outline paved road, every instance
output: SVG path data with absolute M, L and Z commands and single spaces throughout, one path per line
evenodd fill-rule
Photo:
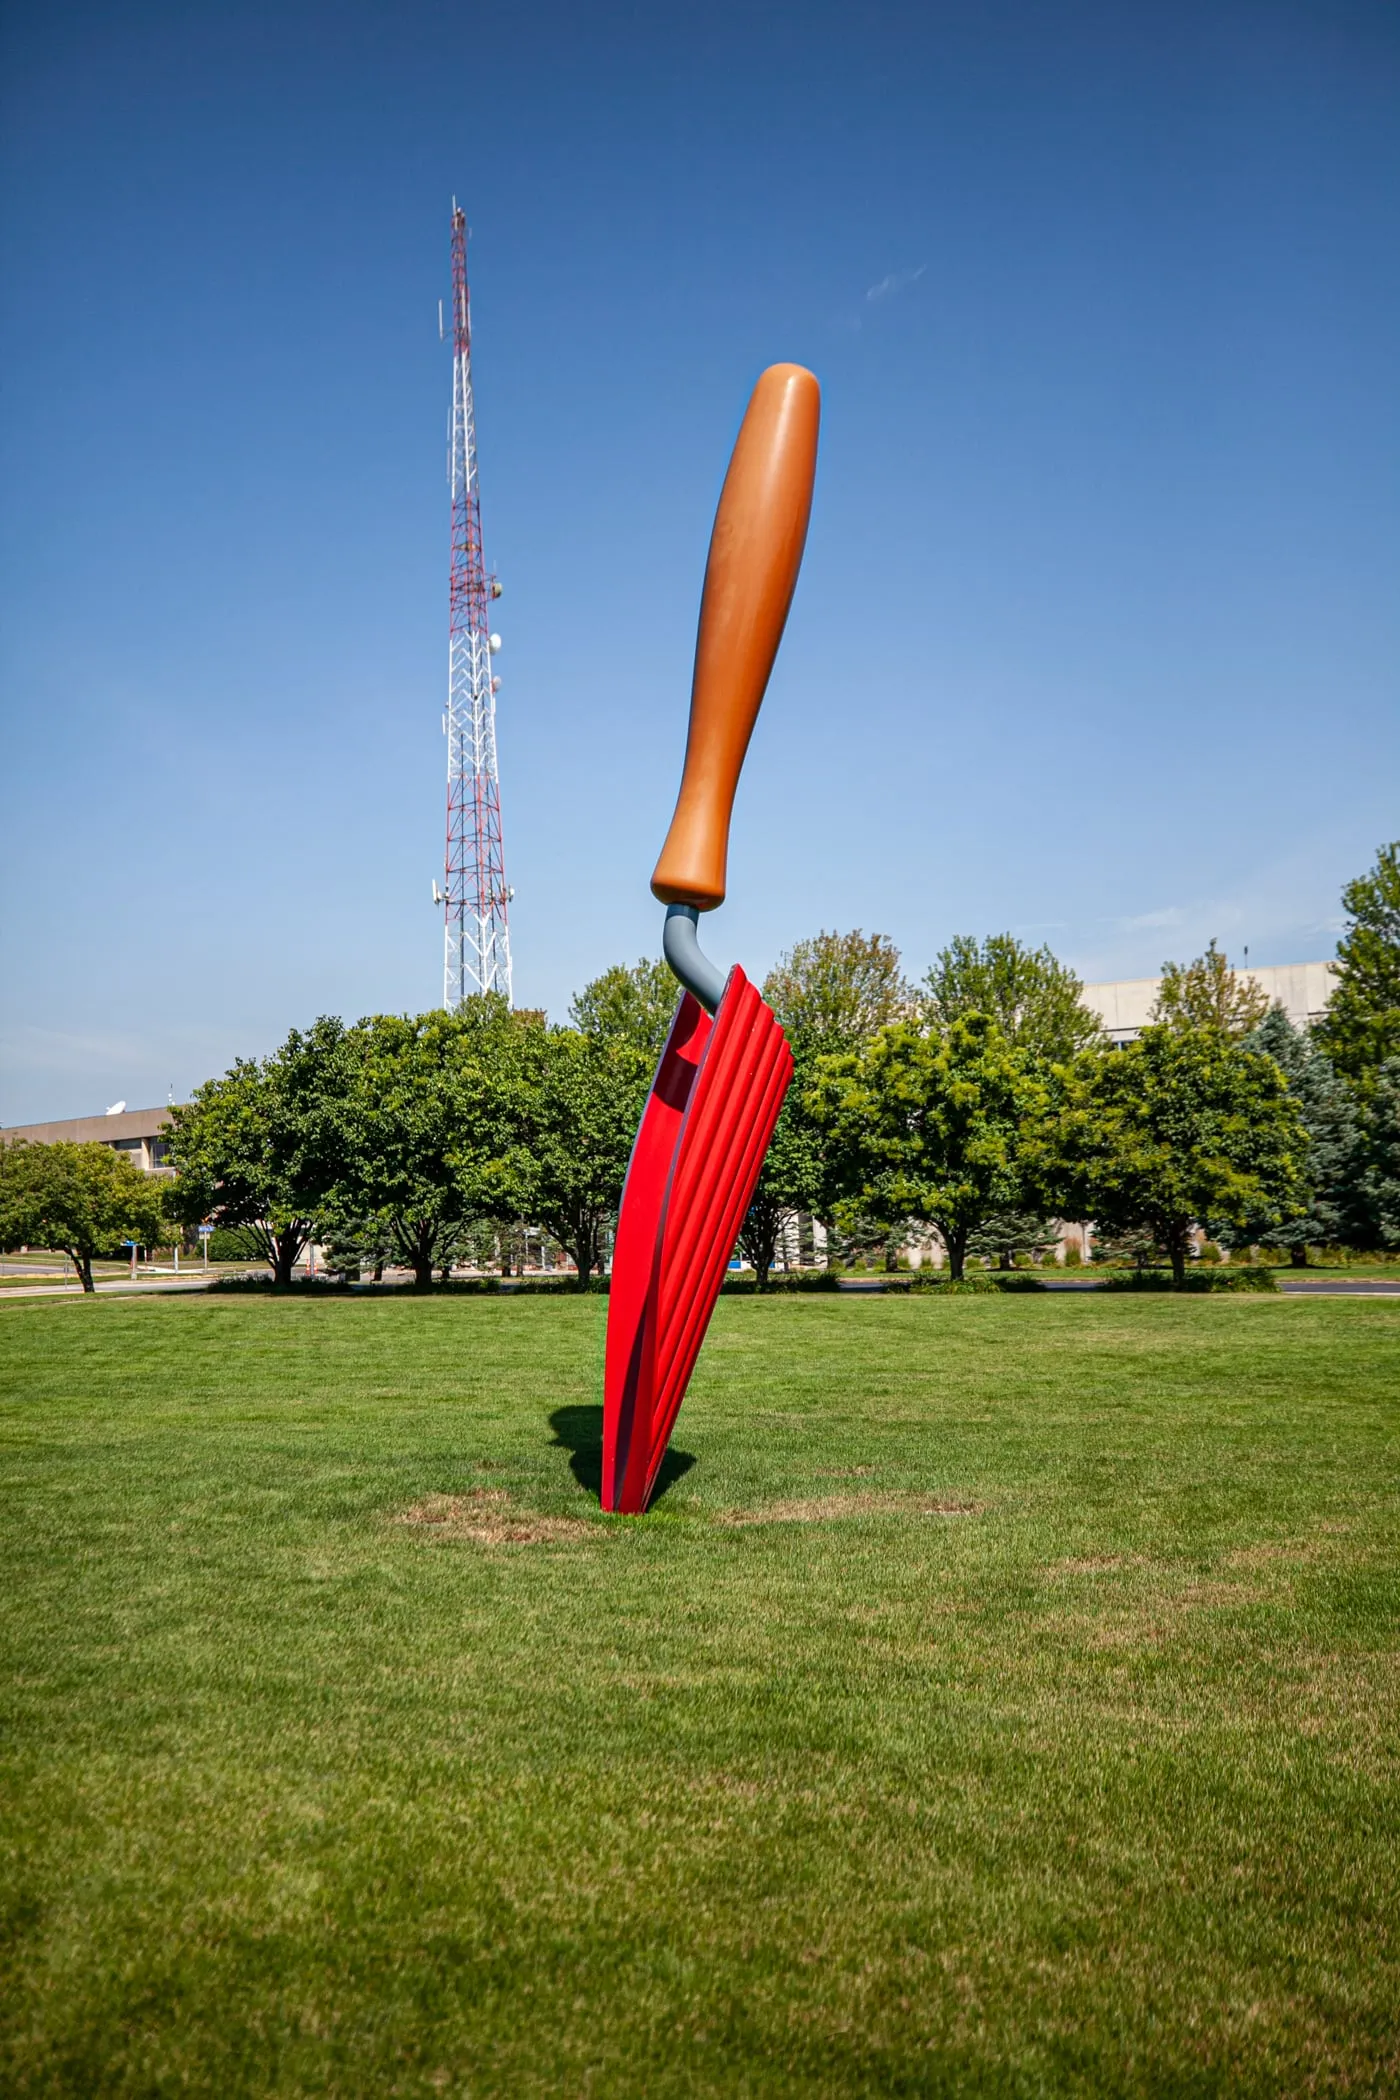
M 1305 1277 L 1281 1276 L 1278 1280 L 1279 1292 L 1289 1295 L 1333 1295 L 1400 1298 L 1400 1279 L 1350 1279 L 1343 1277 Z M 1092 1277 L 1036 1278 L 1042 1290 L 1053 1292 L 1096 1291 L 1102 1287 L 1102 1278 Z M 883 1278 L 841 1279 L 840 1290 L 857 1292 L 884 1291 L 888 1286 Z
M 1323 1277 L 1311 1278 L 1280 1276 L 1277 1281 L 1278 1292 L 1288 1295 L 1327 1295 L 1400 1297 L 1400 1279 L 1355 1279 Z M 1042 1287 L 1050 1291 L 1096 1290 L 1102 1286 L 1098 1278 L 1044 1280 Z
M 1287 1277 L 1279 1280 L 1279 1291 L 1291 1295 L 1349 1295 L 1391 1297 L 1400 1297 L 1400 1282 L 1386 1279 L 1364 1279 Z

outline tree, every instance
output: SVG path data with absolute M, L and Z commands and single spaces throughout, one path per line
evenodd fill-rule
M 1338 945 L 1339 983 L 1316 1035 L 1335 1067 L 1365 1095 L 1370 1093 L 1384 1064 L 1400 1056 L 1400 840 L 1379 848 L 1374 868 L 1345 886 L 1342 900 L 1351 922 Z
M 986 1259 L 1005 1271 L 1013 1270 L 1017 1254 L 1025 1254 L 1037 1259 L 1057 1243 L 1058 1235 L 1054 1225 L 1035 1213 L 1008 1209 L 992 1213 L 969 1237 L 967 1251 L 970 1255 Z
M 624 1043 L 638 1051 L 654 1070 L 664 1047 L 680 996 L 677 982 L 665 961 L 641 959 L 631 969 L 616 964 L 592 981 L 572 1000 L 569 1011 L 572 1025 L 592 1040 Z
M 856 1050 L 881 1028 L 909 1016 L 913 997 L 902 975 L 900 952 L 886 936 L 877 933 L 866 937 L 859 929 L 845 934 L 825 932 L 799 943 L 783 955 L 764 983 L 763 995 L 786 1031 L 796 1059 Z
M 1111 1234 L 1146 1227 L 1169 1253 L 1176 1284 L 1184 1284 L 1192 1224 L 1215 1217 L 1242 1228 L 1249 1220 L 1281 1221 L 1300 1212 L 1306 1199 L 1306 1136 L 1282 1072 L 1273 1059 L 1241 1046 L 1218 1026 L 1154 1024 L 1119 1051 L 1085 1054 L 1073 1066 L 1059 1111 L 1028 1137 L 1025 1158 L 1028 1178 L 1039 1187 L 1044 1202 L 1063 1216 L 1090 1219 Z
M 653 1069 L 650 1050 L 605 1026 L 597 1033 L 564 1026 L 543 1031 L 535 1047 L 530 1118 L 533 1168 L 529 1199 L 530 1213 L 574 1258 L 581 1290 L 602 1262 L 604 1234 L 619 1207 L 633 1143 Z
M 1400 1247 L 1400 1058 L 1394 1058 L 1381 1065 L 1374 1078 L 1365 1107 L 1362 1134 L 1362 1170 L 1357 1184 L 1355 1217 L 1359 1236 L 1369 1245 L 1390 1249 Z
M 960 935 L 939 953 L 923 981 L 919 1006 L 931 1027 L 942 1030 L 976 1012 L 993 1018 L 1006 1039 L 1042 1067 L 1068 1062 L 1080 1051 L 1103 1040 L 1099 1019 L 1082 1004 L 1083 982 L 1045 946 L 1030 949 L 1008 932 L 984 938 Z M 967 1250 L 1010 1269 L 1018 1252 L 1037 1253 L 1055 1242 L 1056 1234 L 1039 1215 L 1013 1209 L 991 1214 L 970 1239 Z
M 1305 1169 L 1307 1207 L 1294 1218 L 1247 1219 L 1242 1226 L 1221 1223 L 1214 1235 L 1230 1246 L 1260 1244 L 1288 1250 L 1293 1266 L 1306 1266 L 1308 1244 L 1340 1242 L 1352 1237 L 1358 1222 L 1357 1179 L 1363 1168 L 1363 1135 L 1354 1099 L 1313 1036 L 1294 1027 L 1282 1007 L 1275 1005 L 1245 1040 L 1245 1047 L 1270 1056 L 1283 1073 L 1308 1139 Z
M 987 937 L 980 945 L 972 936 L 959 936 L 939 954 L 925 978 L 920 1004 L 931 1025 L 941 1029 L 975 1011 L 992 1016 L 1010 1042 L 1048 1063 L 1061 1063 L 1102 1040 L 1101 1023 L 1082 1003 L 1083 982 L 1045 946 L 1033 950 L 1020 944 L 1010 932 Z
M 794 1056 L 795 1070 L 740 1237 L 740 1247 L 754 1267 L 760 1289 L 765 1289 L 783 1228 L 794 1215 L 805 1211 L 831 1222 L 839 1191 L 828 1173 L 826 1134 L 811 1114 L 806 1100 L 821 1056 L 858 1051 L 881 1027 L 909 1016 L 913 996 L 902 974 L 900 952 L 886 936 L 856 930 L 844 934 L 824 931 L 798 943 L 780 959 L 763 984 L 763 996 L 784 1028 Z
M 512 1012 L 499 994 L 473 997 L 454 1010 L 434 1009 L 417 1017 L 384 1015 L 362 1019 L 345 1037 L 344 1158 L 327 1206 L 337 1241 L 359 1241 L 377 1262 L 385 1250 L 413 1270 L 417 1287 L 429 1287 L 434 1270 L 449 1271 L 469 1227 L 478 1220 L 517 1216 L 534 1173 L 528 1147 L 531 1087 L 528 1039 L 543 1032 L 537 1018 Z
M 345 1166 L 344 1102 L 349 1082 L 344 1025 L 336 1018 L 322 1017 L 305 1033 L 293 1029 L 280 1049 L 264 1060 L 238 1060 L 228 1073 L 199 1087 L 190 1103 L 175 1108 L 166 1137 L 178 1178 L 166 1201 L 172 1216 L 188 1221 L 245 1229 L 271 1267 L 277 1284 L 289 1284 L 296 1259 L 316 1232 Z
M 374 1282 L 381 1282 L 385 1267 L 399 1259 L 399 1250 L 390 1225 L 382 1216 L 355 1217 L 333 1215 L 322 1227 L 320 1243 L 327 1273 L 355 1282 L 368 1267 Z
M 148 1247 L 155 1245 L 164 1223 L 161 1186 L 108 1145 L 99 1142 L 38 1144 L 21 1141 L 0 1145 L 0 1245 L 7 1253 L 25 1245 L 60 1248 L 72 1259 L 85 1294 L 94 1291 L 91 1263 L 95 1257 L 115 1254 L 126 1240 Z
M 1007 1039 L 995 1019 L 973 1012 L 941 1029 L 904 1021 L 881 1030 L 862 1052 L 821 1060 L 808 1100 L 813 1114 L 832 1134 L 834 1158 L 849 1203 L 893 1229 L 909 1218 L 934 1224 L 945 1241 L 953 1280 L 962 1279 L 970 1235 L 996 1212 L 1021 1206 L 1025 1193 L 1020 1161 L 1021 1133 L 1027 1122 L 1045 1117 L 1049 1096 L 1034 1059 Z
M 823 1144 L 820 1130 L 803 1108 L 796 1073 L 778 1120 L 739 1238 L 739 1246 L 755 1271 L 759 1291 L 766 1291 L 783 1229 L 797 1213 L 818 1211 L 822 1204 L 825 1188 Z
M 1185 965 L 1166 961 L 1151 1018 L 1152 1022 L 1178 1028 L 1214 1027 L 1230 1038 L 1242 1038 L 1259 1025 L 1270 1008 L 1267 994 L 1250 980 L 1239 977 L 1212 938 L 1204 955 Z
M 1132 1227 L 1115 1234 L 1095 1234 L 1091 1258 L 1094 1263 L 1131 1262 L 1138 1273 L 1169 1259 L 1165 1249 L 1161 1248 L 1152 1230 L 1144 1227 Z

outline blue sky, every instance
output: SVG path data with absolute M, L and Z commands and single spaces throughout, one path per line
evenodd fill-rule
M 1399 831 L 1400 15 L 1384 5 L 748 6 L 45 7 L 16 0 L 5 14 L 3 212 L 3 1057 L 0 1121 L 164 1100 L 321 1013 L 424 1008 L 441 997 L 441 927 L 429 900 L 442 857 L 449 359 L 436 334 L 454 192 L 468 204 L 485 534 L 504 586 L 499 734 L 518 1002 L 562 1012 L 590 974 L 660 945 L 647 882 L 677 784 L 703 554 L 730 443 L 756 371 L 778 358 L 808 362 L 824 382 L 824 440 L 805 573 L 736 806 L 729 898 L 707 945 L 759 975 L 786 945 L 821 926 L 886 930 L 917 974 L 952 934 L 1008 928 L 1050 944 L 1088 978 L 1148 973 L 1210 938 L 1269 963 L 1331 952 L 1341 883 Z

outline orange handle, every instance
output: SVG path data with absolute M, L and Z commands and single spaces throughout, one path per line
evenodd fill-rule
M 766 369 L 755 386 L 731 457 L 712 532 L 699 622 L 685 765 L 675 813 L 650 885 L 660 901 L 710 911 L 725 900 L 728 833 L 740 770 L 780 642 L 800 566 L 810 513 L 820 412 L 820 388 L 813 374 L 798 365 L 780 364 Z

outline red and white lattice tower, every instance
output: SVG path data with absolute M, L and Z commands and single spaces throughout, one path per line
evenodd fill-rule
M 444 1003 L 450 1010 L 475 993 L 498 992 L 511 999 L 511 963 L 508 927 L 509 890 L 505 877 L 495 727 L 495 695 L 499 682 L 491 668 L 501 640 L 490 632 L 490 606 L 501 587 L 486 571 L 482 539 L 470 351 L 470 310 L 466 263 L 467 219 L 454 200 L 451 234 L 453 393 L 450 451 L 451 527 L 449 618 L 449 687 L 445 729 L 448 736 Z

